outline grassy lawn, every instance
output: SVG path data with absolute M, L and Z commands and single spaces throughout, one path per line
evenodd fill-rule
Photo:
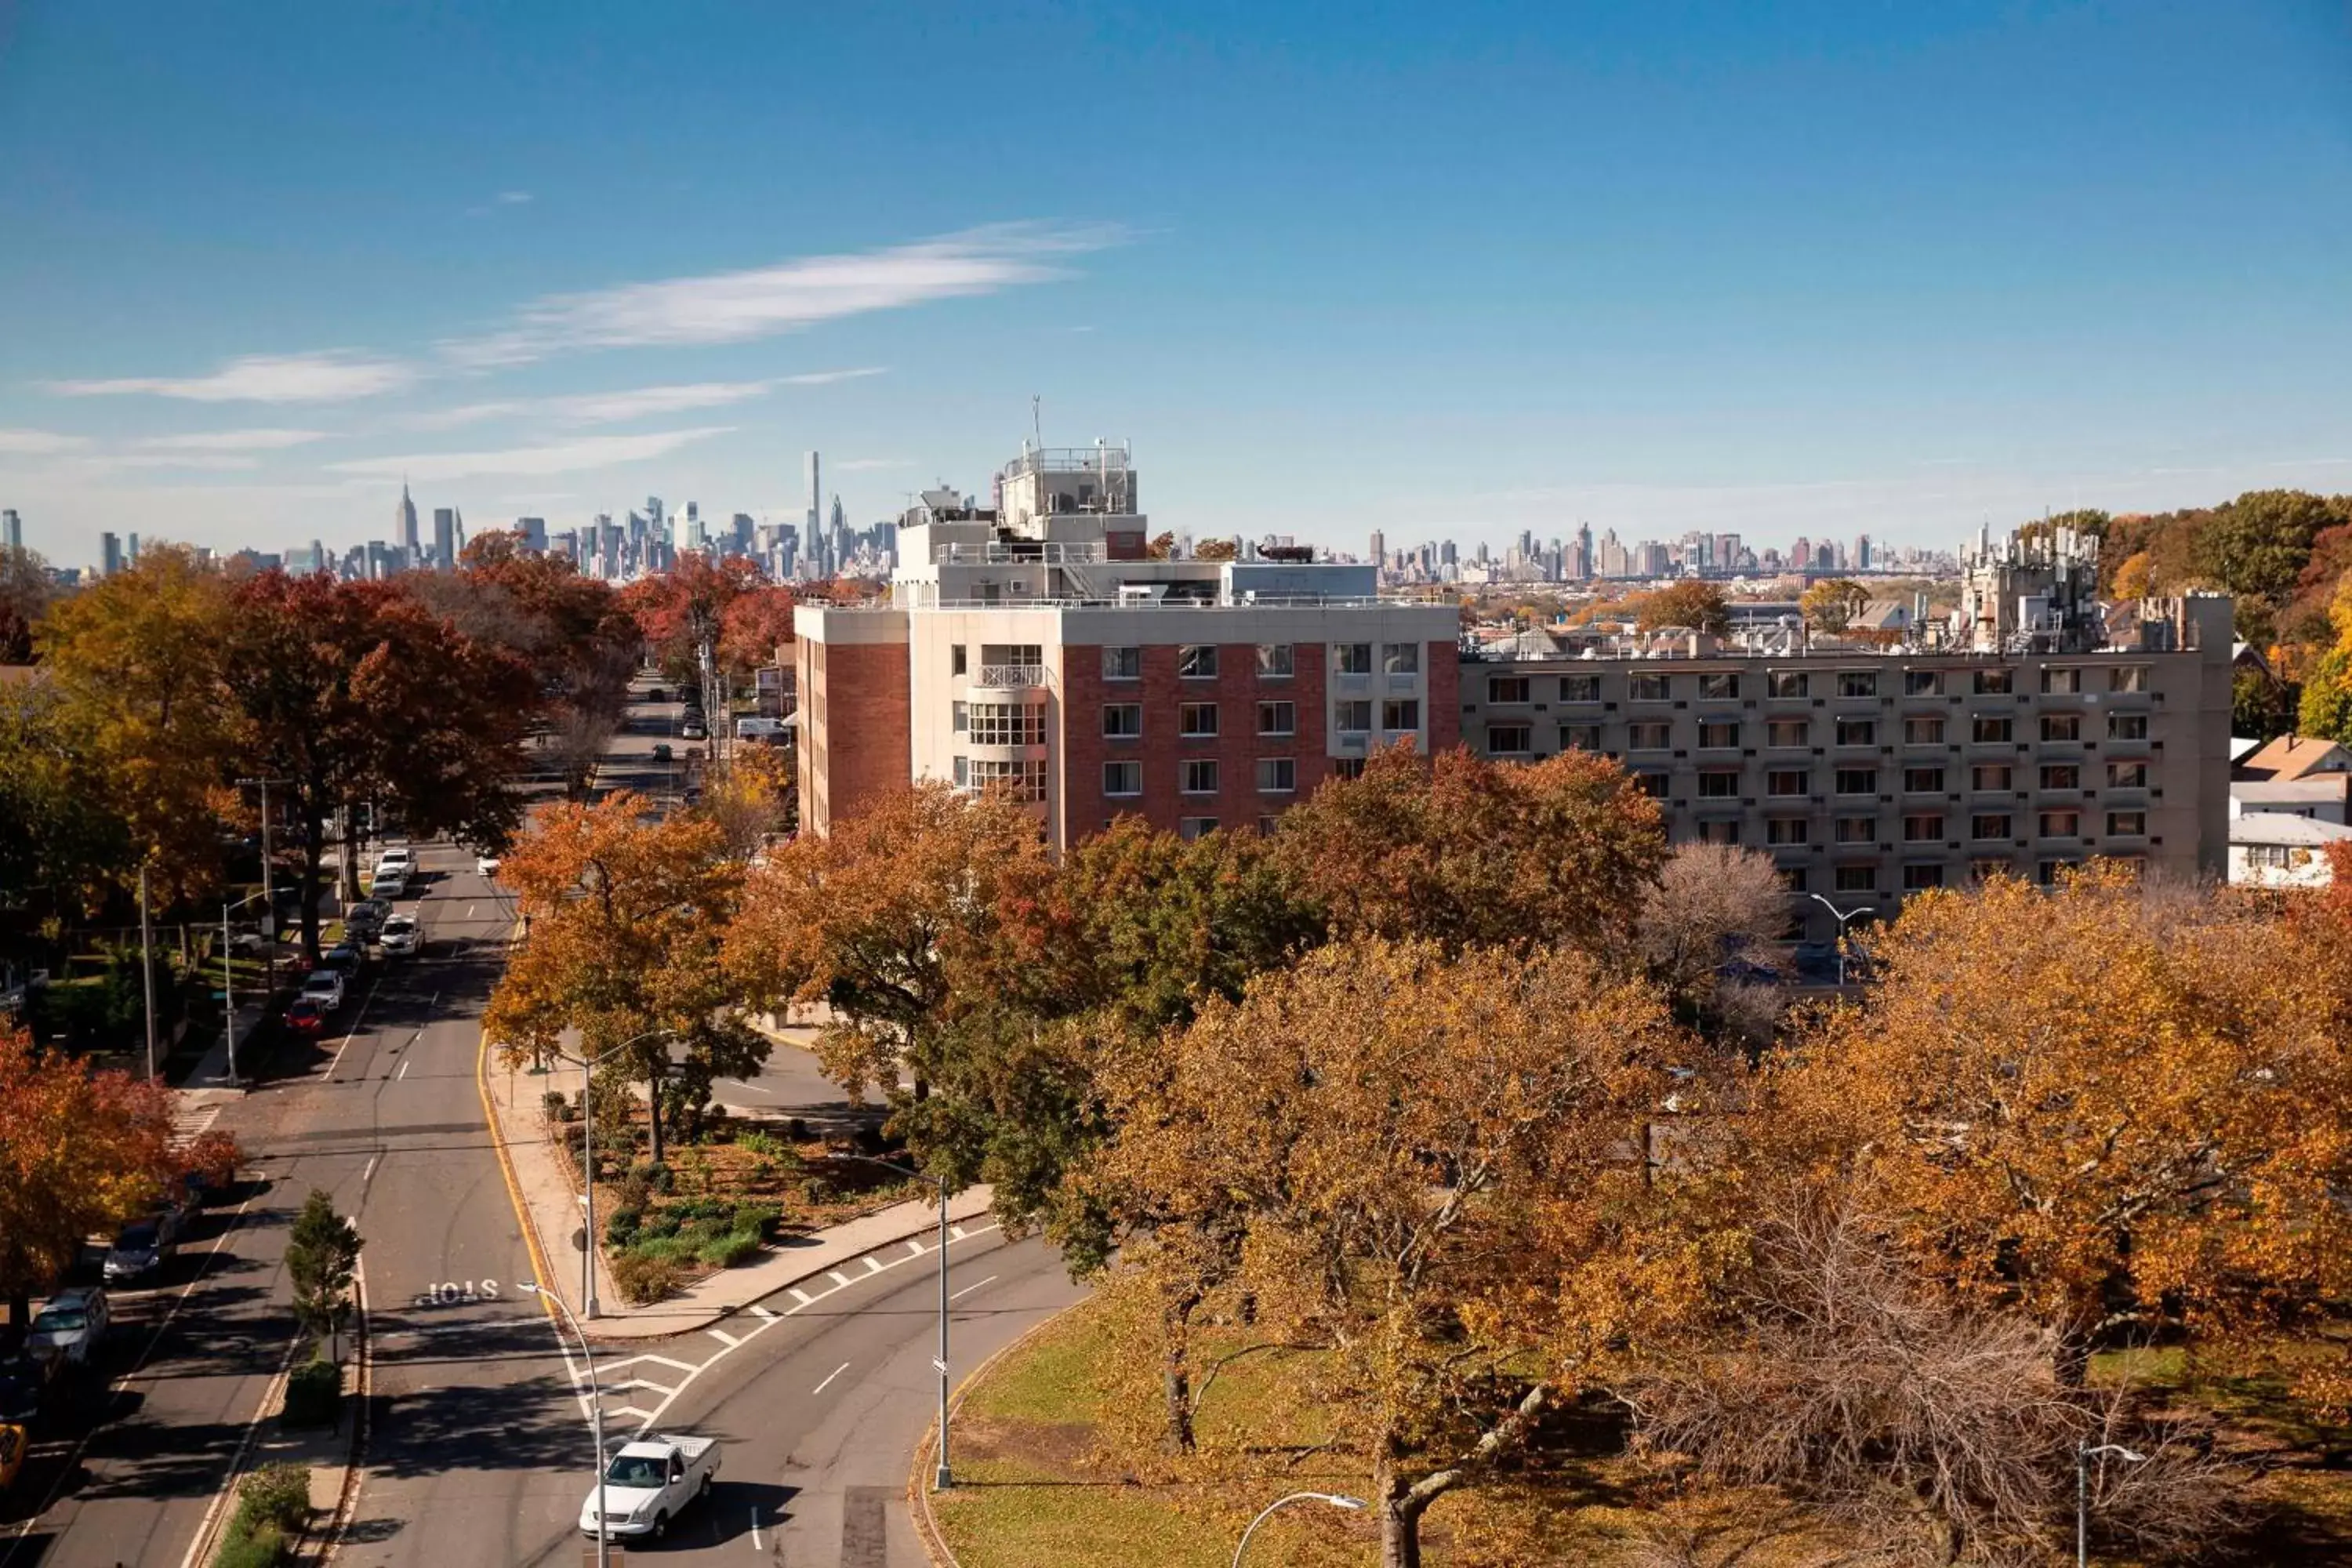
M 1252 1512 L 1275 1498 L 1304 1489 L 1364 1496 L 1370 1478 L 1357 1456 L 1318 1447 L 1327 1432 L 1307 1388 L 1311 1353 L 1262 1351 L 1226 1364 L 1202 1401 L 1196 1422 L 1203 1457 L 1181 1466 L 1160 1459 L 1150 1446 L 1159 1409 L 1150 1377 L 1105 1373 L 1136 1361 L 1135 1336 L 1118 1331 L 1117 1300 L 1098 1297 L 1060 1318 L 995 1367 L 961 1407 L 952 1454 L 958 1487 L 933 1501 L 940 1529 L 965 1568 L 1063 1568 L 1133 1562 L 1180 1568 L 1224 1568 Z M 1549 1435 L 1539 1468 L 1448 1494 L 1426 1516 L 1423 1559 L 1433 1568 L 1591 1564 L 1598 1568 L 1657 1568 L 1676 1562 L 1726 1568 L 1811 1568 L 1840 1555 L 1837 1532 L 1773 1494 L 1686 1499 L 1622 1454 L 1622 1432 L 1600 1412 L 1567 1420 Z M 2352 1562 L 2352 1478 L 2346 1475 L 2347 1433 L 2311 1426 L 2273 1385 L 2257 1382 L 2189 1383 L 2179 1352 L 2100 1357 L 2095 1377 L 2132 1379 L 2216 1410 L 2228 1424 L 2228 1451 L 2248 1466 L 2248 1491 L 2271 1515 L 2246 1561 Z M 1252 1539 L 1251 1561 L 1304 1568 L 1360 1568 L 1378 1556 L 1370 1517 L 1305 1504 L 1276 1516 Z M 1212 1330 L 1195 1352 L 1195 1375 L 1243 1342 Z

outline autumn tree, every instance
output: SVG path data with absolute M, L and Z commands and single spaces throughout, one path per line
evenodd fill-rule
M 84 737 L 93 761 L 108 782 L 107 798 L 123 817 L 136 860 L 152 854 L 160 894 L 168 900 L 210 884 L 218 870 L 217 819 L 234 802 L 223 790 L 244 726 L 226 686 L 232 600 L 219 572 L 184 547 L 158 543 L 146 548 L 136 563 L 53 605 L 37 635 L 48 676 L 64 697 L 68 722 Z
M 673 680 L 694 679 L 699 670 L 700 649 L 716 649 L 730 609 L 736 600 L 760 587 L 763 578 L 757 563 L 743 557 L 727 557 L 715 563 L 698 552 L 681 552 L 671 570 L 640 578 L 622 591 L 621 603 L 634 617 L 660 666 Z
M 1720 636 L 1730 628 L 1727 597 L 1718 585 L 1696 578 L 1679 580 L 1643 598 L 1639 607 L 1639 629 L 1645 632 L 1670 629 L 1685 629 Z
M 1763 1035 L 1778 1013 L 1778 998 L 1770 988 L 1724 976 L 1726 968 L 1754 962 L 1762 945 L 1783 935 L 1790 923 L 1790 894 L 1774 861 L 1769 855 L 1735 847 L 1692 843 L 1676 847 L 1643 898 L 1637 929 L 1638 950 L 1649 971 L 1676 1005 L 1712 1032 Z
M 1628 952 L 1643 889 L 1654 881 L 1667 852 L 1657 808 L 1616 763 L 1575 750 L 1529 764 L 1495 763 L 1458 749 L 1425 761 L 1400 747 L 1372 755 L 1360 778 L 1332 781 L 1281 817 L 1276 838 L 1276 861 L 1301 898 L 1319 910 L 1336 936 L 1429 937 L 1449 947 L 1568 944 L 1593 953 Z
M 1607 1230 L 1591 1219 L 1643 1185 L 1640 1167 L 1623 1157 L 1657 1091 L 1673 1037 L 1660 1003 L 1640 982 L 1613 978 L 1577 952 L 1475 951 L 1451 961 L 1435 943 L 1371 941 L 1339 943 L 1254 980 L 1238 1005 L 1213 997 L 1190 1026 L 1115 1064 L 1108 1087 L 1117 1134 L 1076 1176 L 1109 1212 L 1126 1215 L 1134 1268 L 1151 1268 L 1167 1248 L 1216 1250 L 1268 1336 L 1320 1349 L 1315 1390 L 1337 1443 L 1359 1454 L 1371 1474 L 1386 1568 L 1415 1568 L 1422 1517 L 1441 1496 L 1517 1449 L 1594 1343 L 1570 1283 L 1587 1267 L 1625 1276 L 1628 1260 L 1586 1249 Z M 1169 1342 L 1171 1421 L 1184 1399 L 1181 1337 Z
M 0 821 L 11 826 L 0 835 L 0 902 L 36 917 L 68 918 L 101 903 L 107 889 L 135 870 L 137 857 L 129 825 L 117 809 L 111 780 L 88 733 L 77 723 L 65 697 L 50 682 L 0 683 Z
M 1968 1297 L 2023 1310 L 2078 1348 L 2120 1331 L 2256 1336 L 2295 1322 L 2352 1285 L 2352 1234 L 2338 1195 L 2352 1174 L 2352 1069 L 2320 986 L 2327 963 L 2296 959 L 2292 929 L 2209 894 L 2142 885 L 2116 869 L 2090 869 L 2045 892 L 2011 879 L 1914 898 L 1873 949 L 1882 977 L 1861 1004 L 1833 1010 L 1763 1080 L 1749 1130 L 1772 1160 L 1860 1179 L 1864 1201 L 1898 1225 L 1904 1241 Z
M 2352 573 L 2347 573 L 2330 606 L 2329 617 L 2338 640 L 2318 658 L 2305 681 L 2301 694 L 2298 730 L 2305 735 L 2352 743 Z
M 789 586 L 762 584 L 738 595 L 721 612 L 719 656 L 729 670 L 740 679 L 754 669 L 776 664 L 781 650 L 793 642 L 796 595 Z
M 0 548 L 0 665 L 29 663 L 37 652 L 35 632 L 49 605 L 60 595 L 45 560 L 36 552 L 21 548 Z
M 761 851 L 770 837 L 785 829 L 792 819 L 796 784 L 792 754 L 782 749 L 746 743 L 736 747 L 723 763 L 714 763 L 707 773 L 704 793 L 696 813 L 719 826 L 729 857 L 746 862 Z
M 1871 597 L 1867 587 L 1851 579 L 1827 579 L 1810 585 L 1800 598 L 1800 608 L 1806 626 L 1816 631 L 1832 634 L 1843 633 L 1864 612 Z
M 12 1325 L 25 1327 L 31 1297 L 80 1259 L 87 1238 L 134 1217 L 157 1198 L 169 1171 L 169 1090 L 119 1071 L 93 1071 L 85 1061 L 61 1052 L 40 1052 L 22 1027 L 0 1025 L 0 1293 L 8 1302 Z
M 2291 595 L 2321 531 L 2352 521 L 2324 498 L 2297 490 L 2250 491 L 2214 510 L 2197 538 L 2199 564 L 2212 580 L 2234 596 L 2238 636 L 2261 647 L 2272 642 L 2278 613 Z
M 292 1303 L 298 1322 L 313 1335 L 329 1340 L 331 1359 L 340 1360 L 338 1336 L 352 1312 L 352 1289 L 363 1241 L 352 1221 L 335 1211 L 330 1194 L 314 1187 L 289 1229 L 285 1262 L 292 1285 Z
M 499 880 L 515 891 L 529 935 L 512 952 L 485 1014 L 485 1026 L 508 1062 L 546 1061 L 571 1030 L 579 1034 L 578 1050 L 615 1085 L 643 1085 L 648 1096 L 651 1157 L 663 1159 L 666 1112 L 698 1116 L 716 1079 L 753 1075 L 770 1051 L 767 1039 L 734 1018 L 736 994 L 719 966 L 722 933 L 737 910 L 742 874 L 716 825 L 689 816 L 661 819 L 635 795 L 622 790 L 593 805 L 569 804 L 542 810 L 501 862 Z

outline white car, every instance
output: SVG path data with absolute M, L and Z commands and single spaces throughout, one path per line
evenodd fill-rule
M 369 890 L 371 899 L 379 901 L 389 901 L 403 896 L 406 890 L 409 872 L 406 867 L 399 865 L 379 865 L 372 878 Z
M 323 1012 L 331 1013 L 340 1009 L 344 998 L 344 984 L 341 976 L 334 969 L 322 967 L 314 970 L 304 978 L 299 996 L 315 1002 Z
M 477 862 L 478 873 L 488 878 L 496 878 L 501 863 L 501 858 L 495 854 L 485 853 L 478 856 Z
M 378 934 L 379 945 L 387 956 L 414 955 L 421 945 L 421 931 L 415 916 L 395 913 L 385 921 Z
M 88 1365 L 94 1347 L 105 1336 L 110 1321 L 109 1302 L 104 1291 L 91 1288 L 79 1288 L 62 1292 L 43 1308 L 34 1321 L 26 1346 L 37 1360 L 60 1359 L 68 1365 Z
M 601 1493 L 604 1534 L 610 1538 L 646 1537 L 662 1539 L 676 1518 L 692 1502 L 707 1499 L 720 1465 L 716 1438 L 663 1435 L 625 1444 L 613 1455 L 600 1488 L 591 1489 L 582 1507 L 579 1523 L 583 1534 L 596 1536 Z

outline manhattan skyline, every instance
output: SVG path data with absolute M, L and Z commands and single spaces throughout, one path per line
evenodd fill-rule
M 2339 8 L 2193 5 L 2140 16 L 2063 5 L 1863 17 L 1843 7 L 1691 7 L 1670 15 L 1490 5 L 1447 13 L 1187 6 L 1143 19 L 1082 6 L 778 18 L 749 8 L 591 20 L 549 6 L 475 18 L 247 7 L 226 27 L 161 5 L 24 10 L 0 40 L 0 504 L 23 515 L 26 543 L 64 566 L 95 560 L 102 530 L 230 548 L 382 538 L 403 485 L 482 531 L 529 514 L 567 529 L 656 494 L 782 523 L 803 517 L 809 448 L 860 528 L 936 481 L 974 490 L 1034 426 L 1050 446 L 1133 439 L 1153 528 L 1360 549 L 1367 531 L 1499 545 L 1518 532 L 1852 537 L 1929 547 L 2071 505 L 2158 510 L 2268 486 L 2352 489 L 2352 439 L 2333 371 L 2351 343 L 2339 259 L 2352 233 L 2352 42 Z M 982 66 L 1018 57 L 1052 91 L 1007 91 Z

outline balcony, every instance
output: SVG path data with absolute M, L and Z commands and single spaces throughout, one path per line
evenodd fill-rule
M 1015 691 L 1043 689 L 1049 685 L 1049 674 L 1045 666 L 1021 664 L 981 664 L 970 685 L 976 689 Z
M 1013 540 L 977 543 L 948 543 L 935 546 L 932 552 L 934 564 L 973 566 L 1031 563 L 1055 565 L 1103 563 L 1108 561 L 1107 546 L 1101 542 L 1045 542 Z

